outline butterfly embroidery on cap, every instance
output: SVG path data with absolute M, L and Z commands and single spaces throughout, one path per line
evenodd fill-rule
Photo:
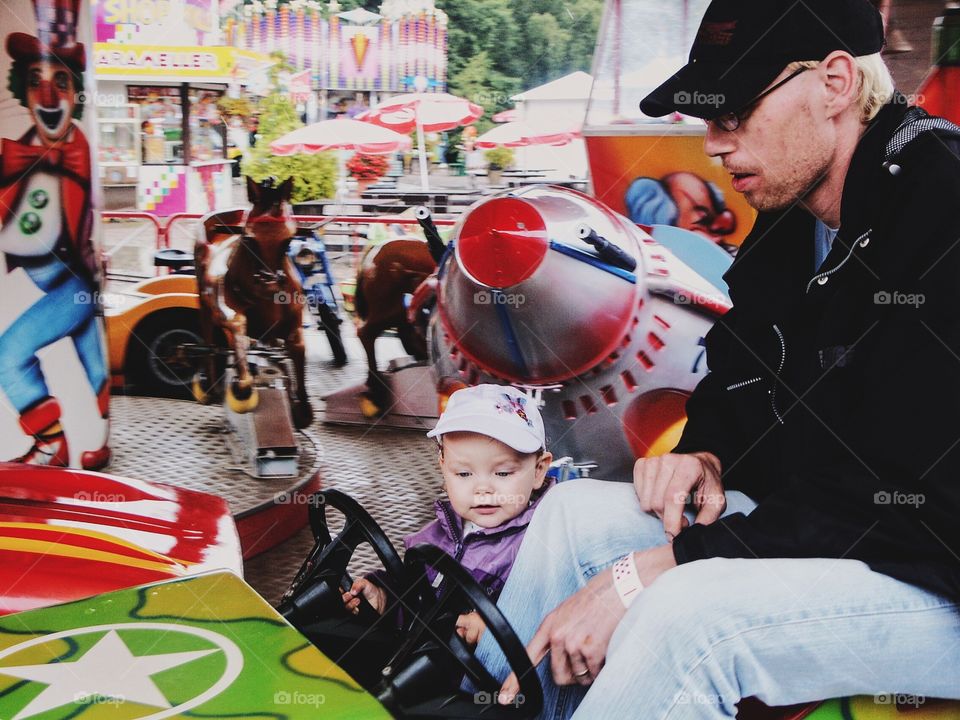
M 505 393 L 501 395 L 505 402 L 498 402 L 496 407 L 499 412 L 513 413 L 517 415 L 531 427 L 533 426 L 525 411 L 524 406 L 526 402 L 526 398 L 515 398 Z

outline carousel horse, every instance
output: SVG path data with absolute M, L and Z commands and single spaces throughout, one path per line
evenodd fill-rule
M 293 179 L 278 183 L 272 177 L 259 184 L 247 178 L 247 188 L 252 207 L 244 217 L 242 211 L 212 213 L 203 218 L 201 234 L 195 248 L 195 263 L 200 301 L 200 329 L 207 347 L 216 347 L 218 335 L 225 337 L 234 362 L 235 378 L 226 389 L 226 401 L 232 410 L 240 413 L 253 411 L 259 402 L 248 358 L 252 338 L 259 344 L 283 345 L 295 369 L 295 395 L 291 406 L 295 427 L 308 427 L 313 417 L 305 385 L 305 347 L 302 329 L 304 297 L 298 276 L 286 254 L 296 229 L 289 202 Z M 199 402 L 208 402 L 220 391 L 220 378 L 217 372 L 217 353 L 209 352 L 194 382 L 194 395 Z M 236 227 L 231 222 L 242 223 L 242 227 Z
M 362 321 L 357 332 L 368 361 L 367 391 L 361 395 L 360 404 L 362 413 L 369 418 L 377 417 L 388 409 L 391 399 L 390 386 L 378 369 L 375 348 L 376 339 L 387 329 L 395 328 L 405 351 L 420 362 L 428 358 L 426 336 L 422 324 L 408 320 L 404 297 L 415 293 L 420 285 L 435 272 L 445 249 L 425 209 L 418 208 L 417 216 L 424 228 L 427 241 L 411 236 L 401 236 L 368 248 L 361 259 L 356 281 L 355 304 L 357 314 Z

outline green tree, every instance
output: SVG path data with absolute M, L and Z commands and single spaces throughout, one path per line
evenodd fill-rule
M 513 105 L 509 98 L 520 91 L 520 83 L 518 79 L 506 76 L 496 71 L 491 60 L 486 51 L 480 51 L 477 55 L 473 56 L 460 72 L 449 80 L 449 88 L 452 93 L 469 99 L 484 108 L 484 115 L 476 124 L 480 133 L 492 126 L 491 115 Z
M 259 140 L 241 164 L 242 172 L 258 182 L 272 176 L 282 181 L 292 176 L 294 180 L 292 201 L 296 202 L 333 197 L 338 170 L 336 157 L 331 153 L 305 154 L 283 157 L 274 156 L 270 148 L 270 142 L 304 125 L 297 114 L 295 106 L 281 88 L 280 75 L 290 69 L 282 53 L 274 53 L 276 62 L 269 72 L 274 91 L 259 103 Z

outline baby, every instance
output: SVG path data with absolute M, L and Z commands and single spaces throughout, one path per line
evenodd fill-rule
M 447 498 L 435 501 L 436 519 L 404 540 L 405 549 L 425 542 L 435 545 L 459 561 L 495 601 L 508 577 L 528 524 L 545 489 L 545 476 L 553 457 L 545 448 L 545 435 L 543 421 L 534 401 L 513 387 L 485 384 L 459 390 L 452 395 L 435 428 L 426 435 L 438 440 L 440 466 Z M 358 609 L 361 595 L 381 614 L 386 608 L 387 594 L 374 575 L 356 580 L 343 597 L 346 607 L 354 612 Z M 469 643 L 475 644 L 484 626 L 476 612 L 460 616 L 457 625 L 459 634 Z M 428 578 L 438 593 L 444 578 L 428 567 Z

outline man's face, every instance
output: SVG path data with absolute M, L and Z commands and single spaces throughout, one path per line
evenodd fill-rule
M 37 61 L 28 66 L 26 88 L 27 103 L 42 142 L 49 144 L 61 140 L 71 128 L 71 119 L 76 102 L 75 88 L 72 73 L 61 64 L 47 61 Z
M 733 177 L 733 190 L 742 193 L 749 204 L 759 211 L 781 210 L 804 198 L 822 180 L 834 159 L 836 151 L 836 135 L 817 104 L 819 75 L 816 71 L 804 73 L 766 97 L 743 118 L 737 130 L 728 132 L 708 122 L 704 149 L 709 156 L 720 158 L 725 168 Z M 773 82 L 778 82 L 790 73 L 785 71 Z

